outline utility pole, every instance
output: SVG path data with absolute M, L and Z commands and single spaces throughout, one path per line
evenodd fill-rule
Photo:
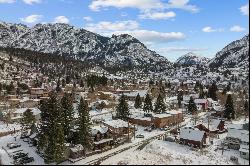
M 128 120 L 128 143 L 129 141 L 129 118 Z
M 224 142 L 222 142 L 222 156 L 224 153 Z
M 134 140 L 136 137 L 136 133 L 135 135 L 136 128 L 134 124 Z

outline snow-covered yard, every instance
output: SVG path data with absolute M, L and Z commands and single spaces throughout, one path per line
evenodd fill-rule
M 166 142 L 166 141 L 155 140 L 155 141 L 146 146 L 145 148 L 140 151 L 135 148 L 132 149 L 120 154 L 110 158 L 102 163 L 104 165 L 115 165 L 119 164 L 134 165 L 186 165 L 216 165 L 225 164 L 232 165 L 233 163 L 229 161 L 226 157 L 219 155 L 215 152 L 206 152 L 208 153 L 203 152 L 203 154 L 199 151 L 194 151 L 189 147 L 184 145 L 180 145 L 175 143 Z

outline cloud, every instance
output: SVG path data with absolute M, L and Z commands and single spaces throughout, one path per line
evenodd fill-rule
M 54 18 L 54 23 L 63 23 L 68 24 L 69 23 L 69 19 L 67 17 L 63 16 L 58 16 Z
M 40 21 L 43 16 L 41 15 L 31 15 L 29 16 L 28 16 L 24 18 L 20 18 L 21 21 L 27 23 L 31 24 L 36 22 Z
M 249 4 L 247 4 L 241 7 L 240 8 L 241 13 L 244 15 L 249 16 Z
M 202 31 L 207 33 L 216 32 L 221 32 L 225 30 L 221 28 L 219 29 L 213 29 L 212 27 L 208 26 L 206 28 L 205 26 L 202 30 Z
M 86 24 L 84 28 L 90 31 L 101 34 L 105 36 L 111 37 L 113 34 L 117 35 L 124 34 L 128 34 L 136 38 L 145 43 L 150 43 L 151 45 L 154 43 L 170 42 L 175 41 L 184 40 L 186 37 L 183 33 L 179 32 L 168 32 L 168 33 L 153 31 L 148 30 L 140 29 L 139 25 L 136 21 L 130 20 L 126 21 L 117 21 L 113 23 L 111 22 L 107 22 L 103 21 L 95 24 L 93 23 Z
M 167 47 L 159 49 L 159 52 L 194 52 L 205 51 L 209 49 L 207 48 L 195 48 L 181 47 Z
M 13 3 L 17 1 L 15 0 L 0 0 L 0 4 L 3 3 Z
M 146 12 L 140 15 L 139 16 L 140 19 L 147 19 L 158 20 L 163 19 L 165 20 L 170 19 L 176 17 L 176 14 L 174 12 L 170 11 L 171 12 L 151 12 L 153 13 L 149 12 Z
M 23 0 L 23 2 L 29 5 L 32 5 L 36 3 L 41 3 L 41 0 Z
M 143 30 L 134 30 L 132 31 L 119 31 L 113 33 L 116 34 L 129 34 L 140 40 L 144 42 L 153 42 L 157 43 L 168 42 L 176 41 L 185 39 L 185 35 L 183 33 L 179 32 L 174 32 L 164 33 L 155 31 Z
M 83 17 L 84 20 L 88 22 L 93 21 L 93 19 L 91 17 L 87 16 L 88 17 Z
M 138 28 L 139 26 L 139 24 L 135 21 L 130 20 L 126 21 L 117 21 L 113 23 L 111 22 L 103 21 L 96 24 L 92 23 L 86 25 L 85 29 L 89 30 L 90 31 L 96 32 L 111 31 L 116 31 L 129 30 L 133 30 Z
M 161 2 L 161 0 L 93 0 L 91 4 L 89 6 L 90 9 L 94 11 L 99 11 L 103 8 L 113 7 L 120 8 L 136 8 L 141 10 L 152 9 L 163 9 L 164 7 L 164 3 Z
M 169 3 L 167 4 L 167 8 L 173 8 L 182 9 L 190 12 L 195 13 L 199 12 L 199 8 L 198 7 L 194 5 L 190 5 L 189 2 L 189 0 L 169 0 Z
M 242 32 L 246 30 L 246 29 L 237 25 L 236 25 L 232 27 L 231 26 L 230 31 L 235 32 Z

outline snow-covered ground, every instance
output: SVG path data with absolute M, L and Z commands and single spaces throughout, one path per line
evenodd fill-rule
M 21 125 L 19 124 L 8 124 L 8 125 L 5 123 L 1 121 L 0 122 L 0 133 L 4 132 L 2 133 L 16 130 L 20 130 L 21 129 Z
M 210 165 L 230 164 L 234 164 L 230 162 L 225 157 L 221 156 L 214 152 L 207 152 L 205 155 L 205 152 L 195 151 L 191 150 L 191 148 L 187 146 L 168 142 L 164 141 L 156 140 L 155 141 L 146 146 L 145 148 L 140 151 L 135 148 L 110 158 L 101 164 L 108 165 L 115 165 L 119 164 L 134 165 L 186 165 L 205 165 L 212 164 Z
M 9 154 L 12 155 L 14 151 L 23 150 L 22 152 L 27 153 L 28 153 L 29 157 L 34 157 L 35 162 L 29 163 L 32 165 L 44 165 L 44 161 L 36 152 L 36 147 L 30 147 L 30 145 L 26 142 L 25 142 L 21 139 L 20 138 L 20 132 L 19 132 L 14 135 L 9 135 L 4 137 L 0 137 L 0 154 L 2 161 L 3 165 L 13 165 L 13 159 L 8 155 L 4 149 L 6 149 Z M 10 142 L 21 144 L 21 147 L 13 149 L 10 149 L 7 147 L 7 143 L 11 143 Z M 15 140 L 14 136 L 17 136 L 16 141 Z

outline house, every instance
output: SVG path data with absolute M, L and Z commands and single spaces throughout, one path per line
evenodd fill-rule
M 221 119 L 210 119 L 209 124 L 207 120 L 207 122 L 201 122 L 197 125 L 194 127 L 197 128 L 202 131 L 205 131 L 208 135 L 208 133 L 217 134 L 226 132 L 225 125 L 225 121 Z
M 180 142 L 186 145 L 190 145 L 194 147 L 198 147 L 200 148 L 205 147 L 206 141 L 206 135 L 205 131 L 196 130 L 196 129 L 189 127 L 184 127 L 186 128 L 181 128 L 180 131 Z
M 38 98 L 43 96 L 44 94 L 44 88 L 32 88 L 30 89 L 31 95 L 31 97 L 34 98 Z
M 74 159 L 75 159 L 85 156 L 85 151 L 84 147 L 80 144 L 76 145 L 72 147 L 69 148 L 69 152 L 70 150 L 69 154 L 69 158 Z
M 109 146 L 113 145 L 113 140 L 112 136 L 111 131 L 108 127 L 102 126 L 95 126 L 91 128 L 91 134 L 94 141 L 94 150 L 99 149 L 97 150 L 101 150 L 106 147 Z
M 148 91 L 146 90 L 140 90 L 136 91 L 128 93 L 124 93 L 126 99 L 130 101 L 135 101 L 136 98 L 138 94 L 139 94 L 142 100 L 143 101 Z
M 199 107 L 203 110 L 207 110 L 208 108 L 208 100 L 206 99 L 195 99 L 194 101 L 197 106 L 198 107 Z
M 110 129 L 112 134 L 115 135 L 122 136 L 120 135 L 128 134 L 128 132 L 131 133 L 133 132 L 133 126 L 129 123 L 120 119 L 116 119 L 118 120 L 114 120 L 103 122 L 103 125 L 109 128 Z
M 13 112 L 13 116 L 11 117 L 11 121 L 14 122 L 20 122 L 21 118 L 22 120 L 23 114 L 27 109 L 31 109 L 31 111 L 35 117 L 36 121 L 39 121 L 40 119 L 40 115 L 41 111 L 37 108 L 36 107 L 34 108 L 21 108 L 17 109 Z

